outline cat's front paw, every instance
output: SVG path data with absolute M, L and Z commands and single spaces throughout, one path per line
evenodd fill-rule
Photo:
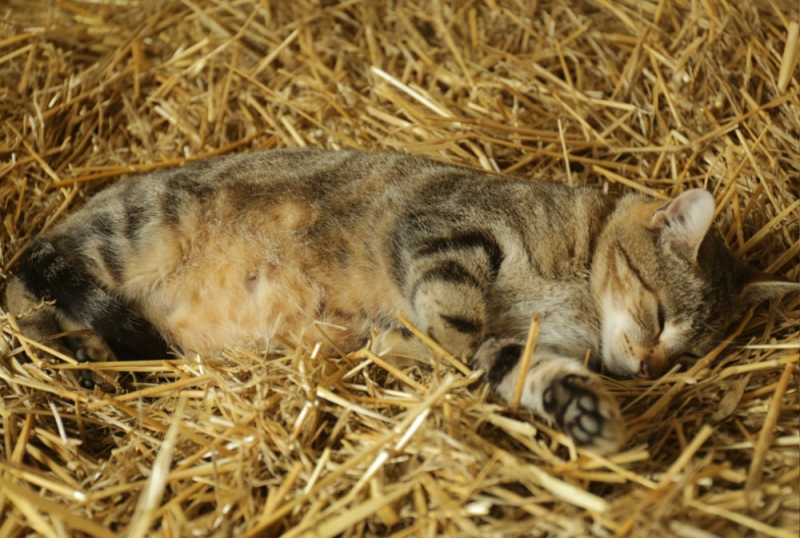
M 599 378 L 592 374 L 569 373 L 554 378 L 542 395 L 542 403 L 545 412 L 554 419 L 560 428 L 572 438 L 577 446 L 584 447 L 599 453 L 608 453 L 618 450 L 625 440 L 625 426 L 617 403 L 611 395 L 607 393 Z
M 625 426 L 617 402 L 605 389 L 600 378 L 588 370 L 578 361 L 543 350 L 537 351 L 533 355 L 523 381 L 519 404 L 554 422 L 581 447 L 587 448 L 597 453 L 608 453 L 620 449 L 625 439 Z M 513 401 L 517 388 L 524 345 L 521 341 L 508 338 L 490 338 L 485 341 L 471 361 L 471 368 L 483 368 L 487 373 L 487 380 L 492 389 L 506 401 Z

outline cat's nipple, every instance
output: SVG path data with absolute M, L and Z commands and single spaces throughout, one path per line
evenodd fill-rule
M 257 287 L 258 279 L 258 274 L 254 271 L 247 271 L 245 278 L 245 286 L 248 292 L 253 293 Z

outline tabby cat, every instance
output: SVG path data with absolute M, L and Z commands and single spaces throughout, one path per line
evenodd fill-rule
M 681 354 L 706 354 L 724 335 L 729 323 L 757 301 L 800 289 L 800 285 L 758 273 L 735 260 L 716 233 L 709 231 L 716 203 L 704 190 L 688 190 L 668 204 L 633 192 L 616 199 L 595 188 L 540 184 L 477 172 L 407 154 L 289 149 L 217 158 L 120 182 L 96 195 L 85 207 L 33 241 L 7 285 L 7 304 L 26 336 L 42 340 L 61 332 L 90 329 L 94 337 L 66 337 L 61 349 L 72 349 L 79 360 L 150 359 L 167 356 L 171 348 L 211 355 L 230 345 L 265 346 L 276 332 L 322 340 L 318 326 L 343 349 L 354 350 L 367 343 L 374 328 L 379 332 L 370 345 L 376 353 L 430 357 L 430 349 L 398 323 L 401 313 L 446 349 L 486 371 L 488 383 L 503 399 L 511 400 L 520 372 L 520 357 L 533 314 L 542 314 L 537 346 L 523 385 L 521 404 L 558 424 L 577 444 L 601 452 L 616 451 L 624 440 L 624 424 L 617 404 L 582 360 L 590 349 L 601 359 L 604 371 L 615 376 L 653 378 L 666 372 Z

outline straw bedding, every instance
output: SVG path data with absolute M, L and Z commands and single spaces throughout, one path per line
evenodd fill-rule
M 125 174 L 170 166 L 218 154 L 297 145 L 415 152 L 463 165 L 539 180 L 602 185 L 670 196 L 697 185 L 712 190 L 720 206 L 717 223 L 734 251 L 762 270 L 800 279 L 800 107 L 798 2 L 791 0 L 585 0 L 330 1 L 326 0 L 9 0 L 0 8 L 0 288 L 33 236 L 80 206 L 89 195 Z M 20 337 L 14 320 L 0 309 L 0 537 L 33 536 L 637 536 L 797 536 L 800 519 L 800 399 L 798 395 L 800 296 L 757 308 L 712 355 L 656 381 L 607 381 L 622 403 L 631 434 L 624 452 L 605 458 L 575 450 L 566 438 L 525 411 L 512 409 L 491 397 L 476 372 L 466 376 L 444 360 L 431 369 L 399 371 L 361 350 L 345 356 L 321 353 L 313 341 L 291 341 L 291 351 L 266 357 L 235 348 L 219 356 L 96 365 L 114 391 L 82 390 L 73 375 L 75 361 L 41 362 L 33 351 L 43 345 Z

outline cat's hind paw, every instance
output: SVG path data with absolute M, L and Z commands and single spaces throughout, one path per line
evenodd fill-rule
M 542 395 L 542 401 L 545 412 L 550 415 L 562 430 L 572 438 L 576 445 L 603 454 L 613 452 L 619 449 L 625 440 L 625 425 L 617 403 L 611 395 L 607 393 L 599 378 L 590 374 L 569 373 L 554 378 Z
M 70 327 L 73 334 L 68 337 L 70 346 L 74 351 L 74 357 L 80 363 L 109 362 L 116 361 L 116 358 L 107 344 L 99 337 L 88 330 L 77 327 Z M 104 385 L 103 377 L 90 369 L 76 371 L 76 375 L 79 383 L 82 387 L 88 390 L 94 389 L 95 385 Z

